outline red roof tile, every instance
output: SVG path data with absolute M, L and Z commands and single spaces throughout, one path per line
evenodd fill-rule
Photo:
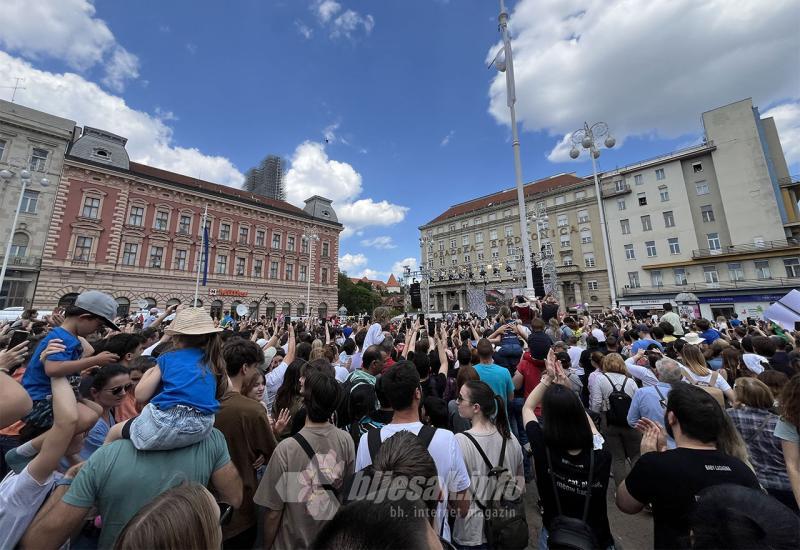
M 387 288 L 388 287 L 398 287 L 400 286 L 393 274 L 390 274 L 390 276 L 386 283 Z

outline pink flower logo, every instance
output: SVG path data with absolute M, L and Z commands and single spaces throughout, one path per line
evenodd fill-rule
M 341 487 L 345 464 L 344 461 L 339 460 L 335 452 L 331 450 L 324 454 L 317 454 L 304 470 L 298 473 L 299 491 L 298 496 L 300 502 L 304 502 L 307 510 L 311 517 L 317 520 L 329 520 L 334 516 L 339 507 L 339 502 L 330 490 L 323 488 L 323 484 L 329 483 L 337 488 Z

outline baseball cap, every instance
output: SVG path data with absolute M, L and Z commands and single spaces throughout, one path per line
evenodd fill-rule
M 606 337 L 604 333 L 601 329 L 597 328 L 591 330 L 591 335 L 595 337 L 598 341 L 599 342 L 604 342 L 606 341 Z
M 643 323 L 639 324 L 636 328 L 637 332 L 644 332 L 649 333 L 651 332 L 651 328 L 647 325 Z
M 92 290 L 81 293 L 77 298 L 74 305 L 90 313 L 102 318 L 107 326 L 113 330 L 120 331 L 120 329 L 113 321 L 116 315 L 118 305 L 115 299 L 109 295 L 99 291 Z

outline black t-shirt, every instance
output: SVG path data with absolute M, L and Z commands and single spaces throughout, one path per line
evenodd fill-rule
M 557 317 L 558 313 L 559 305 L 557 304 L 552 304 L 546 303 L 542 305 L 542 320 L 547 324 L 551 318 Z
M 650 452 L 641 456 L 625 480 L 626 487 L 631 496 L 640 502 L 652 504 L 654 520 L 654 548 L 689 548 L 689 532 L 688 519 L 696 494 L 706 487 L 722 484 L 734 484 L 759 489 L 758 481 L 748 466 L 738 459 L 716 450 L 705 450 L 679 448 L 662 452 Z
M 555 475 L 562 515 L 581 519 L 584 510 L 590 460 L 589 451 L 584 451 L 577 455 L 571 455 L 556 449 L 549 449 Z M 594 468 L 589 511 L 587 522 L 592 529 L 601 548 L 606 548 L 614 543 L 608 522 L 606 494 L 608 486 L 612 460 L 610 452 L 604 450 L 594 450 Z M 532 421 L 526 425 L 526 431 L 533 451 L 537 488 L 542 502 L 544 526 L 549 528 L 552 521 L 558 514 L 547 462 L 543 432 L 538 422 Z
M 447 379 L 443 373 L 438 373 L 432 374 L 425 381 L 421 382 L 422 392 L 423 399 L 427 397 L 435 397 L 442 398 L 446 387 Z

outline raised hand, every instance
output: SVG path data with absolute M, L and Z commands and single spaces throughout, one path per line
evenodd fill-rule
M 641 418 L 636 425 L 636 429 L 642 433 L 642 438 L 640 446 L 640 451 L 642 455 L 648 452 L 660 452 L 666 450 L 666 432 L 664 427 L 648 418 Z
M 23 362 L 27 353 L 29 343 L 27 340 L 10 349 L 0 351 L 0 369 L 10 369 L 19 365 Z

